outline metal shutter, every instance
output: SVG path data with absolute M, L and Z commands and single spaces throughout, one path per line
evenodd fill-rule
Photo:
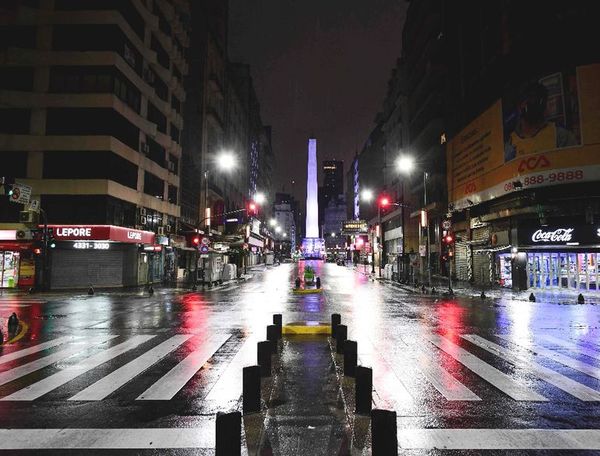
M 470 280 L 470 273 L 469 269 L 470 261 L 470 248 L 468 244 L 464 241 L 455 241 L 455 272 L 457 280 L 466 281 Z M 457 238 L 465 239 L 467 233 L 463 232 L 461 233 L 456 233 Z
M 123 250 L 57 250 L 52 253 L 51 288 L 87 288 L 90 284 L 96 287 L 109 286 L 123 286 Z
M 476 284 L 488 284 L 490 281 L 491 264 L 490 259 L 490 253 L 486 251 L 481 251 L 480 249 L 485 248 L 489 243 L 491 232 L 491 226 L 486 226 L 482 227 L 476 228 L 472 230 L 472 239 L 474 244 L 473 249 L 473 278 Z

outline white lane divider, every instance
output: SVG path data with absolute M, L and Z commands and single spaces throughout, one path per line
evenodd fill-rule
M 541 335 L 535 337 L 537 338 L 553 344 L 559 345 L 572 351 L 578 354 L 584 354 L 584 355 L 597 360 L 600 360 L 600 352 L 584 347 L 580 346 L 575 343 L 569 342 L 550 335 Z
M 497 335 L 497 337 L 524 347 L 536 353 L 546 357 L 575 370 L 597 379 L 600 379 L 600 369 L 592 365 L 580 361 L 552 350 L 536 345 L 531 346 L 525 341 L 521 340 L 517 340 L 505 335 Z
M 103 399 L 132 380 L 137 376 L 172 352 L 193 336 L 190 333 L 183 335 L 176 335 L 154 347 L 142 355 L 107 375 L 70 398 L 71 401 L 97 401 Z
M 77 354 L 95 345 L 117 337 L 117 335 L 109 335 L 102 337 L 96 337 L 79 342 L 67 348 L 30 362 L 6 371 L 0 373 L 0 386 L 17 379 L 48 366 Z
M 63 344 L 67 342 L 72 342 L 78 339 L 74 336 L 64 336 L 45 342 L 35 345 L 31 347 L 12 352 L 5 355 L 0 356 L 0 365 L 29 355 L 34 354 L 47 349 Z
M 528 369 L 531 373 L 571 395 L 583 401 L 600 401 L 600 392 L 579 383 L 563 375 L 530 360 L 526 357 L 515 353 L 499 345 L 482 338 L 476 335 L 462 335 L 464 339 L 505 360 L 516 366 Z
M 206 363 L 213 355 L 229 338 L 230 334 L 219 334 L 201 342 L 201 347 L 191 353 L 139 396 L 136 400 L 171 400 Z
M 474 355 L 463 349 L 448 339 L 438 335 L 433 335 L 429 336 L 425 336 L 429 341 L 489 383 L 515 400 L 520 401 L 547 401 L 548 399 L 541 395 L 525 387 L 506 374 L 481 360 Z
M 142 344 L 155 337 L 154 335 L 137 335 L 124 342 L 83 360 L 78 364 L 66 368 L 56 373 L 1 399 L 0 401 L 32 401 L 76 378 L 77 377 L 105 363 Z

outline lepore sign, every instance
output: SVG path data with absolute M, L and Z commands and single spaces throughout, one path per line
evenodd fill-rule
M 48 225 L 52 228 L 55 239 L 59 241 L 65 240 L 82 241 L 108 241 L 128 243 L 151 244 L 155 244 L 155 234 L 152 232 L 133 229 L 122 227 L 106 225 Z
M 591 246 L 600 245 L 600 227 L 592 225 L 562 225 L 560 226 L 547 226 L 519 227 L 518 232 L 519 246 Z

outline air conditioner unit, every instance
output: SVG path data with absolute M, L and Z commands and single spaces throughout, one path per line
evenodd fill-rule
M 150 149 L 148 143 L 142 142 L 141 145 L 141 152 L 146 155 L 149 155 L 150 151 Z
M 171 233 L 171 225 L 166 225 L 165 228 L 166 233 Z
M 146 215 L 146 209 L 142 207 L 141 209 L 140 207 L 140 215 L 143 217 L 147 216 Z
M 145 215 L 141 215 L 140 218 L 140 224 L 142 225 L 146 225 L 146 217 Z
M 167 165 L 169 171 L 174 173 L 175 171 L 175 163 L 171 161 L 169 161 L 168 160 Z
M 158 235 L 164 236 L 165 234 L 165 228 L 163 226 L 159 226 L 158 229 Z

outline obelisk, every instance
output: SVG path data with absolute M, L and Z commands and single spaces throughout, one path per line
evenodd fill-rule
M 306 232 L 302 244 L 302 249 L 304 257 L 308 259 L 314 259 L 323 258 L 323 253 L 324 241 L 319 237 L 318 214 L 318 199 L 317 154 L 317 140 L 311 137 L 308 142 L 307 180 L 306 218 Z

